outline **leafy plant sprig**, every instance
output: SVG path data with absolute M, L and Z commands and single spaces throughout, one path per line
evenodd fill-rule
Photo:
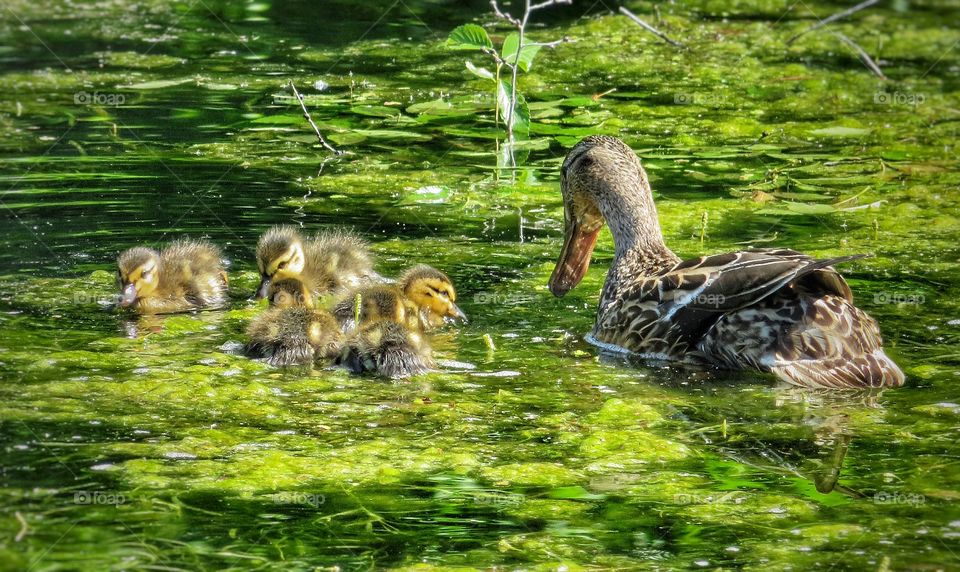
M 491 0 L 491 5 L 497 17 L 508 22 L 518 30 L 505 37 L 498 51 L 484 28 L 476 24 L 466 24 L 458 27 L 450 33 L 447 44 L 452 49 L 480 51 L 490 56 L 495 64 L 495 72 L 476 66 L 469 60 L 465 62 L 467 69 L 476 76 L 494 82 L 496 109 L 496 117 L 505 123 L 509 144 L 514 143 L 517 133 L 527 137 L 530 128 L 529 109 L 525 98 L 517 91 L 517 78 L 520 70 L 527 72 L 532 68 L 533 62 L 540 49 L 545 47 L 552 48 L 570 40 L 566 38 L 550 42 L 526 42 L 526 27 L 533 12 L 555 5 L 571 4 L 573 0 L 548 0 L 534 4 L 527 0 L 522 18 L 517 18 L 501 9 L 496 0 Z M 509 75 L 509 80 L 503 78 L 504 67 Z

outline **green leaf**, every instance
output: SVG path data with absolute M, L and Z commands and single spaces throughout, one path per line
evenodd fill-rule
M 532 67 L 533 60 L 542 46 L 535 44 L 526 44 L 520 51 L 519 61 L 517 61 L 517 52 L 520 40 L 518 33 L 515 32 L 508 35 L 504 40 L 501 52 L 501 58 L 512 65 L 516 61 L 519 68 L 526 72 Z
M 492 48 L 493 45 L 485 29 L 478 25 L 474 24 L 465 24 L 454 29 L 450 34 L 447 41 L 447 46 L 454 49 L 477 49 Z
M 466 60 L 465 64 L 468 70 L 479 78 L 493 80 L 495 75 L 489 70 L 475 66 L 472 62 Z

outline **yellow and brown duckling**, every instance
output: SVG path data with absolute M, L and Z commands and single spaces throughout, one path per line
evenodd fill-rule
M 904 374 L 884 352 L 878 323 L 854 305 L 850 287 L 832 266 L 860 256 L 848 256 L 819 260 L 789 249 L 757 249 L 682 260 L 664 244 L 647 175 L 633 150 L 617 138 L 591 135 L 576 145 L 568 154 L 561 168 L 561 184 L 565 213 L 565 243 L 549 284 L 554 295 L 562 296 L 579 283 L 587 271 L 594 245 L 604 223 L 609 224 L 615 245 L 615 256 L 602 291 L 591 341 L 608 350 L 628 352 L 657 359 L 703 362 L 726 368 L 769 371 L 791 384 L 818 387 L 894 387 L 903 384 Z
M 331 359 L 340 355 L 342 336 L 338 323 L 329 312 L 316 309 L 311 289 L 306 283 L 295 278 L 286 278 L 271 283 L 268 293 L 271 307 L 252 321 L 247 328 L 248 339 L 247 352 L 254 357 L 263 359 L 268 363 L 275 366 L 308 365 L 319 359 Z
M 388 319 L 364 324 L 347 339 L 338 362 L 353 373 L 371 373 L 392 379 L 401 379 L 425 373 L 434 367 L 431 348 L 423 333 Z
M 267 296 L 271 281 L 292 277 L 305 279 L 317 295 L 340 292 L 378 277 L 373 270 L 368 244 L 357 235 L 343 230 L 325 232 L 312 237 L 304 237 L 297 228 L 290 226 L 275 226 L 262 235 L 257 245 L 256 258 L 261 281 L 256 294 L 257 299 Z
M 339 362 L 355 373 L 372 372 L 381 376 L 396 379 L 409 377 L 427 372 L 434 366 L 431 349 L 424 332 L 440 325 L 449 320 L 465 320 L 466 317 L 456 304 L 456 292 L 450 279 L 437 269 L 424 265 L 418 265 L 405 272 L 397 283 L 362 287 L 348 294 L 335 308 L 334 314 L 345 330 L 353 332 L 348 338 Z
M 222 306 L 227 302 L 227 278 L 219 248 L 205 241 L 184 240 L 177 240 L 161 251 L 145 247 L 135 247 L 121 253 L 118 259 L 118 279 L 121 290 L 119 305 L 144 314 L 157 314 L 183 312 L 197 309 Z
M 361 324 L 384 320 L 395 322 L 414 330 L 429 331 L 449 321 L 466 321 L 466 316 L 456 304 L 457 295 L 453 283 L 446 274 L 428 265 L 417 265 L 407 270 L 396 283 L 364 286 L 350 292 L 334 307 L 334 314 L 346 332 L 355 328 L 357 296 L 360 300 L 359 319 Z

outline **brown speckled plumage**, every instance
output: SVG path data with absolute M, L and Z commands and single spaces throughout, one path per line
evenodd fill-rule
M 579 282 L 586 270 L 597 233 L 605 221 L 610 226 L 617 252 L 601 294 L 592 341 L 607 349 L 625 351 L 657 359 L 693 361 L 734 369 L 755 369 L 772 372 L 792 384 L 815 387 L 893 387 L 903 384 L 903 373 L 883 352 L 879 327 L 873 319 L 854 305 L 850 288 L 832 266 L 860 256 L 818 260 L 789 249 L 761 249 L 715 255 L 682 261 L 664 245 L 647 176 L 634 152 L 620 140 L 603 135 L 586 138 L 571 150 L 562 166 L 562 187 L 565 207 L 566 237 L 563 252 L 549 284 L 555 295 L 562 296 Z

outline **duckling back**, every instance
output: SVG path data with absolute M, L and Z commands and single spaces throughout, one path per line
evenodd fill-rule
M 319 359 L 328 359 L 337 357 L 340 353 L 342 339 L 336 320 L 328 313 L 301 306 L 282 308 L 278 307 L 270 308 L 251 322 L 247 329 L 249 341 L 247 348 L 250 355 L 262 359 L 274 366 L 307 365 Z
M 353 373 L 371 373 L 392 379 L 402 379 L 428 372 L 433 366 L 432 353 L 426 340 L 422 334 L 391 321 L 380 321 L 362 326 L 360 330 L 347 341 L 338 362 Z
M 227 300 L 227 292 L 228 278 L 222 262 L 222 255 L 219 248 L 205 241 L 179 240 L 174 242 L 161 252 L 161 269 L 160 280 L 161 288 L 166 284 L 173 291 L 179 289 L 183 291 L 185 297 L 199 307 L 223 305 Z
M 330 292 L 341 292 L 349 288 L 378 279 L 379 277 L 374 271 L 368 243 L 358 235 L 342 230 L 321 233 L 308 242 L 306 271 L 317 285 Z
M 306 365 L 318 359 L 333 358 L 339 355 L 342 337 L 338 324 L 331 314 L 314 308 L 313 295 L 308 283 L 296 278 L 286 278 L 272 283 L 268 291 L 271 307 L 251 322 L 247 330 L 249 339 L 248 352 L 255 357 L 262 358 L 273 366 Z
M 344 331 L 353 331 L 357 326 L 357 317 L 361 326 L 378 321 L 389 321 L 399 323 L 411 328 L 418 328 L 418 320 L 416 309 L 394 285 L 381 285 L 361 287 L 348 292 L 334 307 L 333 313 Z

